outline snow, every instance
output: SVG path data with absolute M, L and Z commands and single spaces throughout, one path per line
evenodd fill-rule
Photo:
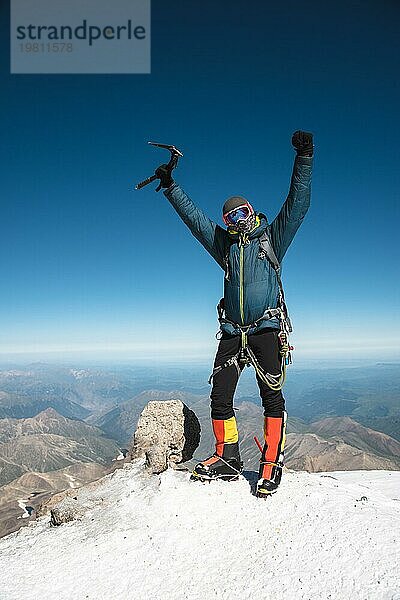
M 74 488 L 78 487 L 78 484 L 76 482 L 76 478 L 75 478 L 71 475 L 67 473 L 66 472 L 66 476 L 69 481 L 69 486 L 70 488 Z
M 76 370 L 78 369 L 70 369 L 70 374 L 77 379 L 81 379 L 89 376 L 90 375 L 89 371 L 88 371 L 84 369 Z
M 17 502 L 19 507 L 23 510 L 23 514 L 17 518 L 29 518 L 30 516 L 29 512 L 26 509 L 26 507 L 27 501 L 23 499 L 18 499 L 18 501 Z
M 18 370 L 12 369 L 14 370 L 4 371 L 0 372 L 0 378 L 10 378 L 27 377 L 31 377 L 35 374 L 31 371 Z
M 193 483 L 186 472 L 169 470 L 159 477 L 143 474 L 141 461 L 136 461 L 106 477 L 86 498 L 87 511 L 82 519 L 56 528 L 49 525 L 49 518 L 45 517 L 0 541 L 0 600 L 56 599 L 181 600 L 235 599 L 243 600 L 261 597 L 265 600 L 331 599 L 338 600 L 399 600 L 397 547 L 399 526 L 400 472 L 372 471 L 320 474 L 285 472 L 279 492 L 267 500 L 258 499 L 251 495 L 249 481 L 244 478 L 234 482 Z

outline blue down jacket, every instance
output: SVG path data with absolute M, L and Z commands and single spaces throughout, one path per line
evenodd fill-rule
M 276 273 L 268 259 L 259 257 L 260 246 L 259 239 L 267 227 L 276 256 L 280 264 L 310 205 L 312 157 L 295 157 L 294 165 L 289 192 L 286 200 L 274 221 L 269 226 L 264 215 L 258 214 L 257 226 L 248 236 L 247 243 L 242 243 L 239 233 L 233 234 L 221 227 L 206 216 L 192 201 L 179 185 L 175 183 L 163 192 L 178 214 L 196 238 L 200 242 L 226 273 L 224 284 L 224 302 L 226 319 L 238 325 L 250 325 L 261 318 L 267 308 L 276 308 L 279 290 Z M 268 327 L 279 328 L 279 324 L 276 319 L 260 321 L 249 333 Z M 238 328 L 228 323 L 221 327 L 228 333 L 236 335 L 240 333 Z

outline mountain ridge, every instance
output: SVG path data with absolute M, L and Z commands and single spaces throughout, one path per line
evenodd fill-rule
M 119 450 L 115 441 L 108 439 L 103 431 L 80 420 L 67 418 L 50 407 L 32 417 L 24 419 L 10 419 L 0 420 L 0 484 L 5 485 L 26 471 L 37 471 L 42 472 L 61 469 L 75 462 L 96 462 L 104 465 L 110 463 L 116 456 Z

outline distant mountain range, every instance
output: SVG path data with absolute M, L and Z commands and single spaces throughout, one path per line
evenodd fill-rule
M 137 397 L 143 392 L 156 389 L 165 392 L 175 390 L 196 396 L 208 397 L 211 388 L 207 385 L 210 366 L 171 365 L 157 366 L 130 365 L 82 368 L 50 364 L 35 363 L 22 368 L 17 366 L 0 370 L 0 418 L 23 418 L 32 417 L 48 407 L 54 408 L 58 413 L 70 418 L 78 418 L 94 425 L 102 416 Z M 383 363 L 365 367 L 299 369 L 294 366 L 289 370 L 285 387 L 289 415 L 308 423 L 332 416 L 347 416 L 367 427 L 380 431 L 400 440 L 400 364 L 387 364 Z M 252 370 L 246 370 L 242 375 L 236 396 L 237 404 L 246 400 L 259 405 L 259 395 Z
M 77 487 L 101 476 L 107 472 L 107 468 L 120 452 L 115 441 L 107 438 L 101 430 L 78 420 L 73 420 L 59 414 L 52 408 L 48 408 L 35 416 L 24 419 L 0 419 L 0 536 L 19 527 L 23 522 L 18 520 L 24 513 L 22 507 L 28 503 L 35 508 L 45 495 L 49 495 L 68 487 Z
M 337 369 L 315 370 L 304 370 L 294 371 L 288 375 L 285 391 L 291 415 L 298 417 L 307 422 L 315 421 L 330 416 L 348 416 L 367 427 L 380 431 L 400 440 L 400 365 L 383 363 L 365 367 L 353 367 Z
M 96 462 L 102 464 L 107 464 L 118 454 L 118 447 L 115 441 L 106 438 L 102 431 L 81 421 L 69 419 L 59 414 L 52 408 L 48 408 L 37 415 L 26 419 L 6 419 L 0 420 L 0 485 L 4 485 L 28 471 L 46 472 L 64 468 L 76 462 Z
M 30 395 L 29 389 L 22 393 L 14 393 L 0 390 L 0 419 L 10 418 L 14 418 L 18 419 L 22 418 L 33 417 L 42 411 L 50 407 L 67 417 L 74 418 L 84 419 L 90 415 L 90 411 L 86 409 L 81 405 L 70 400 L 63 389 L 58 390 L 54 389 L 41 392 L 37 389 Z

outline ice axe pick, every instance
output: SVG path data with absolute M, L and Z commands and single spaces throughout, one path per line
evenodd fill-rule
M 150 141 L 147 143 L 158 148 L 163 148 L 169 150 L 171 154 L 171 157 L 167 165 L 167 166 L 171 171 L 176 168 L 179 158 L 183 156 L 183 153 L 173 145 L 164 144 Z M 159 178 L 154 174 L 136 185 L 134 189 L 138 190 L 149 184 Z M 161 188 L 161 182 L 156 189 L 157 193 Z

